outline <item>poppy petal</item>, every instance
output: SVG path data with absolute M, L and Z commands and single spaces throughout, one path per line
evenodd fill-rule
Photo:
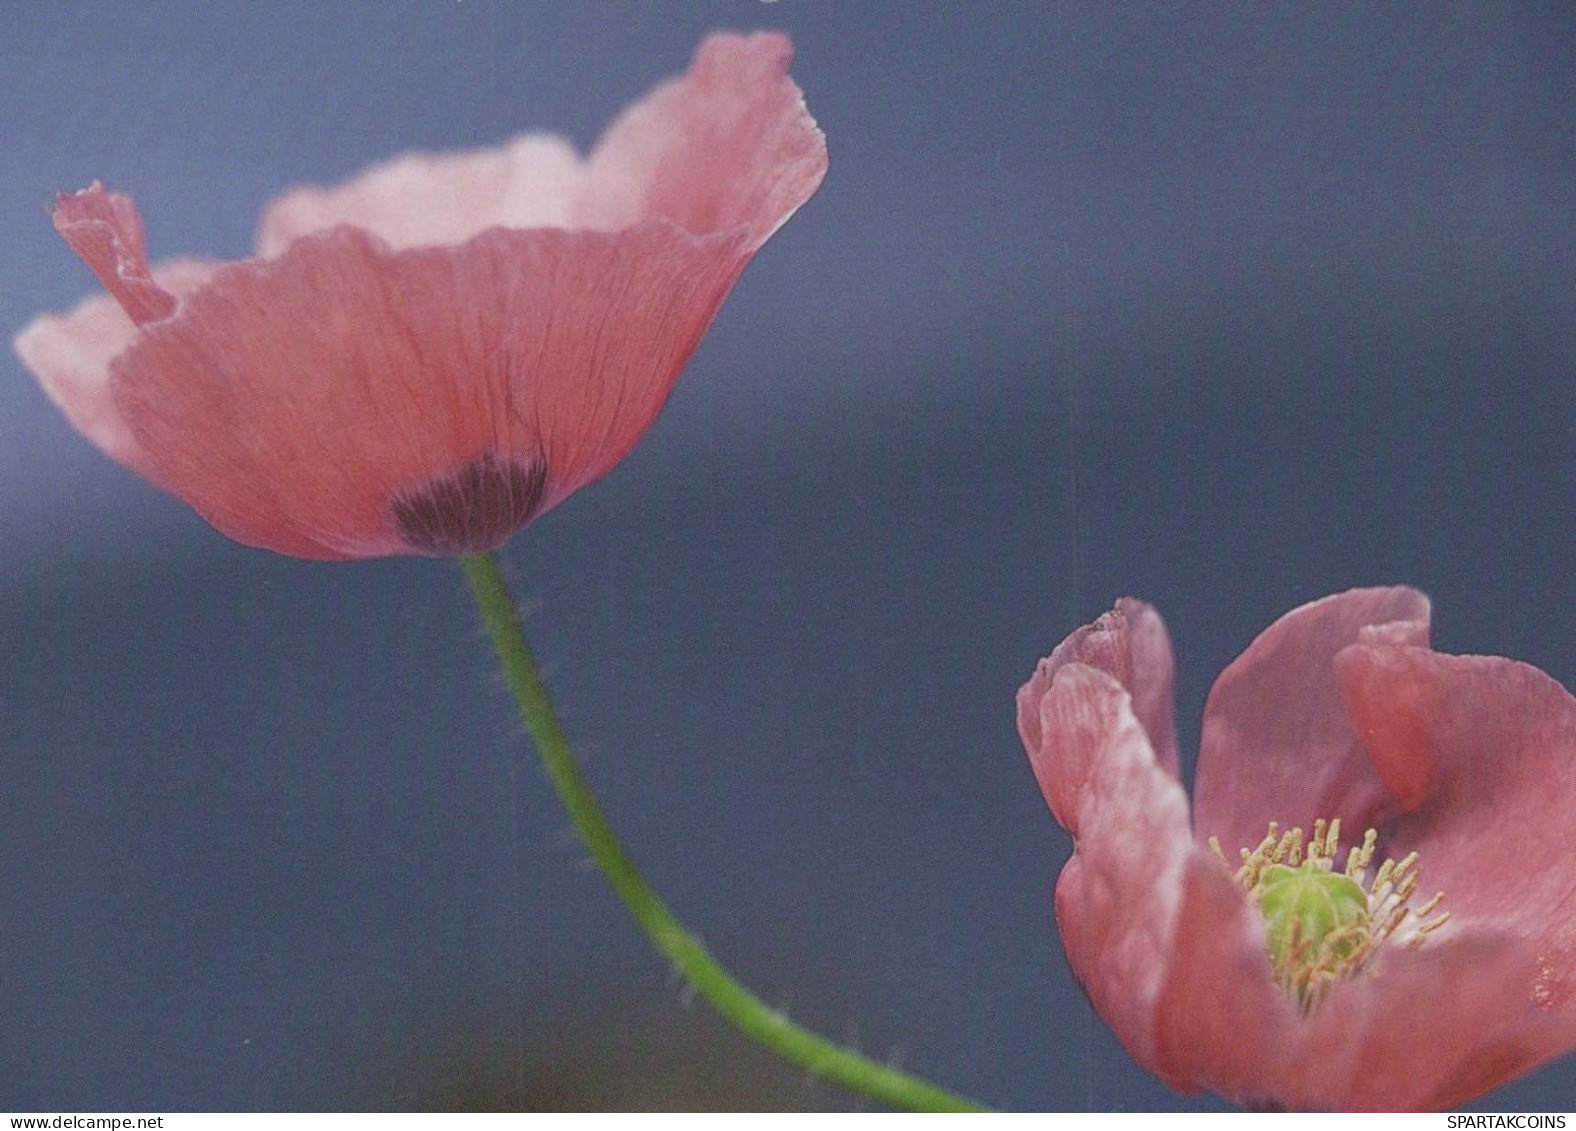
M 83 300 L 75 309 L 63 315 L 39 315 L 15 339 L 15 351 L 68 421 L 107 455 L 162 486 L 156 469 L 115 405 L 110 382 L 110 363 L 136 339 L 138 331 L 117 300 L 100 294 Z M 178 297 L 199 288 L 217 269 L 219 264 L 180 259 L 162 264 L 151 273 L 153 286 Z
M 1436 934 L 1420 949 L 1386 946 L 1370 971 L 1332 986 L 1326 999 L 1308 1018 L 1295 1057 L 1295 1070 L 1280 1074 L 1281 1102 L 1295 1109 L 1381 1111 L 1436 1110 L 1464 1103 L 1511 1080 L 1576 1043 L 1576 1028 L 1570 1016 L 1537 1009 L 1517 988 L 1526 985 L 1537 964 L 1532 946 L 1513 932 L 1490 928 L 1463 931 L 1454 922 L 1455 934 Z
M 96 181 L 88 188 L 76 193 L 59 193 L 52 217 L 56 230 L 92 271 L 133 322 L 139 325 L 166 317 L 175 309 L 176 298 L 155 282 L 150 271 L 143 222 L 133 200 L 125 194 L 109 193 Z
M 700 45 L 686 76 L 664 83 L 614 121 L 589 159 L 590 176 L 575 215 L 575 223 L 599 229 L 615 229 L 657 217 L 696 233 L 723 232 L 740 226 L 750 230 L 746 248 L 753 253 L 814 193 L 828 169 L 825 138 L 806 109 L 801 89 L 786 75 L 794 55 L 790 38 L 777 32 L 748 35 L 713 34 Z
M 1132 711 L 1130 696 L 1111 675 L 1080 664 L 1069 664 L 1058 672 L 1042 703 L 1042 744 L 1029 755 L 1043 765 L 1046 796 L 1059 820 L 1074 837 L 1074 852 L 1056 884 L 1056 917 L 1070 965 L 1100 1014 L 1139 1061 L 1156 1064 L 1155 1003 L 1163 987 L 1187 862 L 1193 849 L 1185 794 L 1176 779 L 1158 764 L 1146 734 Z
M 1348 720 L 1333 666 L 1335 655 L 1377 625 L 1392 637 L 1426 644 L 1429 609 L 1427 597 L 1409 588 L 1355 590 L 1310 603 L 1286 614 L 1264 631 L 1217 679 L 1207 700 L 1195 784 L 1195 824 L 1200 837 L 1217 836 L 1227 853 L 1258 843 L 1270 821 L 1311 830 L 1315 818 L 1340 817 L 1350 825 L 1374 824 L 1395 808 Z
M 1280 1064 L 1297 1048 L 1299 1015 L 1292 998 L 1275 982 L 1267 951 L 1262 918 L 1233 879 L 1229 867 L 1197 846 L 1190 852 L 1163 988 L 1155 1007 L 1156 1054 L 1153 1070 L 1172 1086 L 1185 1091 L 1210 1090 L 1243 1104 L 1258 1106 L 1281 1103 Z
M 584 166 L 570 142 L 550 134 L 524 135 L 500 147 L 448 154 L 407 154 L 369 169 L 347 183 L 333 188 L 305 187 L 292 190 L 267 205 L 256 237 L 259 256 L 278 256 L 297 238 L 349 223 L 378 235 L 393 249 L 461 243 L 490 228 L 567 227 L 585 176 Z
M 743 263 L 739 237 L 698 239 L 662 223 L 615 233 L 492 230 L 462 246 L 393 252 L 362 230 L 346 227 L 299 240 L 279 259 L 228 265 L 185 301 L 178 315 L 150 327 L 112 364 L 115 403 L 165 483 L 233 539 L 286 553 L 329 559 L 400 553 L 476 552 L 497 545 L 498 491 L 466 503 L 495 517 L 455 512 L 455 485 L 505 483 L 547 466 L 528 511 L 504 509 L 527 521 L 614 466 L 648 428 Z M 395 508 L 433 490 L 450 504 L 412 513 L 453 517 L 455 530 L 412 538 L 411 512 L 403 523 Z M 481 542 L 447 550 L 461 530 L 472 530 Z M 480 471 L 482 457 L 493 460 L 501 481 Z
M 567 140 L 548 134 L 524 135 L 500 148 L 442 155 L 410 154 L 379 165 L 337 188 L 298 188 L 270 204 L 258 235 L 259 254 L 273 257 L 304 235 L 346 222 L 376 233 L 395 249 L 462 242 L 491 227 L 560 227 L 612 231 L 661 218 L 698 235 L 747 226 L 752 253 L 815 192 L 827 168 L 826 142 L 804 105 L 802 92 L 786 74 L 793 58 L 791 40 L 779 33 L 714 34 L 701 43 L 687 75 L 662 84 L 619 116 L 584 162 Z
M 1576 856 L 1571 847 L 1569 814 L 1576 811 L 1576 698 L 1548 676 L 1528 665 L 1496 657 L 1443 655 L 1424 648 L 1356 646 L 1339 655 L 1338 668 L 1354 720 L 1383 774 L 1408 782 L 1409 810 L 1392 825 L 1390 853 L 1418 851 L 1424 887 L 1444 891 L 1453 930 L 1485 926 L 1513 930 L 1532 942 L 1539 960 L 1535 980 L 1515 990 L 1542 1008 L 1576 1013 Z
M 1017 694 L 1018 728 L 1027 749 L 1032 751 L 1040 745 L 1040 705 L 1057 672 L 1068 663 L 1082 663 L 1112 675 L 1133 697 L 1133 710 L 1147 734 L 1160 765 L 1175 776 L 1180 772 L 1174 714 L 1174 660 L 1169 636 L 1160 615 L 1149 605 L 1131 598 L 1121 598 L 1110 612 L 1071 634 L 1047 657 L 1040 661 L 1033 676 Z

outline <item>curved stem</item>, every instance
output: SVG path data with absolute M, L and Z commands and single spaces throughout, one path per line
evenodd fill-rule
M 563 733 L 526 640 L 514 602 L 494 555 L 482 554 L 462 559 L 465 575 L 502 664 L 510 688 L 541 755 L 547 773 L 593 859 L 624 904 L 659 951 L 675 964 L 704 999 L 743 1033 L 815 1075 L 905 1110 L 980 1111 L 981 1105 L 834 1044 L 795 1023 L 763 1001 L 729 974 L 667 908 L 624 850 L 595 799 Z

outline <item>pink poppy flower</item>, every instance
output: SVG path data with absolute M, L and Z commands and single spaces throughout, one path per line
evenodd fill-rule
M 1178 1090 L 1212 1090 L 1245 1105 L 1300 1109 L 1437 1109 L 1461 1104 L 1576 1046 L 1576 751 L 1576 699 L 1537 669 L 1507 659 L 1439 654 L 1428 646 L 1429 604 L 1419 592 L 1400 588 L 1352 591 L 1298 608 L 1272 625 L 1218 678 L 1207 702 L 1192 808 L 1180 783 L 1172 707 L 1173 659 L 1164 625 L 1155 610 L 1131 598 L 1060 644 L 1018 694 L 1018 728 L 1053 815 L 1074 837 L 1074 851 L 1056 886 L 1056 916 L 1068 961 L 1094 1006 L 1137 1060 Z
M 450 555 L 486 551 L 619 463 L 649 426 L 750 256 L 818 187 L 827 166 L 825 143 L 787 71 L 793 51 L 785 35 L 717 35 L 702 43 L 687 75 L 660 86 L 617 118 L 588 159 L 556 136 L 524 136 L 497 150 L 395 159 L 334 190 L 295 190 L 269 205 L 259 230 L 258 258 L 232 263 L 181 260 L 150 266 L 141 219 L 131 198 L 94 187 L 57 198 L 54 226 L 109 290 L 67 314 L 37 318 L 16 340 L 16 351 L 71 422 L 106 453 L 187 502 L 223 533 L 244 543 L 306 558 L 344 559 L 397 554 Z

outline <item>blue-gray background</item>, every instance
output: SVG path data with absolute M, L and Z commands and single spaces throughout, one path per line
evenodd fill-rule
M 568 722 L 615 823 L 660 890 L 744 979 L 810 1025 L 998 1105 L 1041 1108 L 1219 1106 L 1174 1095 L 1134 1065 L 1084 1003 L 1059 953 L 1049 893 L 1070 845 L 1042 805 L 1013 729 L 1013 693 L 1042 653 L 1126 592 L 1160 606 L 1178 647 L 1180 727 L 1190 747 L 1212 676 L 1274 616 L 1352 584 L 1412 582 L 1434 597 L 1439 647 L 1517 656 L 1576 683 L 1576 441 L 1576 13 L 1567 2 L 1387 5 L 776 3 L 125 3 L 8 0 L 0 5 L 0 321 L 8 332 L 95 289 L 47 222 L 51 194 L 100 178 L 138 195 L 155 255 L 245 256 L 263 202 L 296 182 L 332 182 L 396 151 L 486 145 L 527 129 L 557 130 L 587 146 L 615 111 L 685 63 L 706 28 L 781 26 L 800 48 L 795 73 L 831 143 L 826 185 L 752 263 L 654 430 L 625 464 L 510 544 L 505 555 Z M 0 402 L 0 1108 L 55 1110 L 852 1102 L 751 1050 L 687 997 L 584 862 L 512 716 L 454 567 L 424 560 L 314 565 L 237 547 L 76 437 L 8 354 Z M 1567 1061 L 1489 1097 L 1490 1107 L 1570 1108 L 1576 1065 Z

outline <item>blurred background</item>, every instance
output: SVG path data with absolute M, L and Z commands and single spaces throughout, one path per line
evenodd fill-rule
M 811 1027 L 998 1106 L 1216 1110 L 1219 1099 L 1176 1096 L 1135 1064 L 1086 1005 L 1059 950 L 1050 892 L 1071 844 L 1044 807 L 1015 732 L 1013 694 L 1044 652 L 1127 593 L 1158 605 L 1177 646 L 1179 725 L 1190 760 L 1210 681 L 1276 615 L 1354 584 L 1413 583 L 1434 597 L 1437 647 L 1518 657 L 1576 685 L 1576 432 L 1576 11 L 1568 3 L 1274 4 L 561 3 L 7 0 L 0 7 L 0 317 L 8 334 L 98 288 L 49 226 L 52 195 L 99 178 L 138 197 L 154 256 L 246 257 L 261 206 L 292 184 L 336 182 L 395 152 L 491 145 L 527 129 L 561 132 L 585 148 L 621 107 L 685 65 L 708 28 L 786 28 L 800 51 L 794 73 L 831 144 L 827 182 L 747 270 L 655 428 L 626 463 L 510 543 L 504 555 L 570 730 L 614 822 L 658 889 L 742 979 Z M 513 715 L 455 567 L 435 561 L 312 564 L 238 547 L 77 437 L 9 352 L 0 357 L 0 925 L 0 1110 L 858 1106 L 730 1035 L 647 948 L 576 844 Z M 1576 1063 L 1567 1059 L 1487 1097 L 1487 1108 L 1569 1108 Z

